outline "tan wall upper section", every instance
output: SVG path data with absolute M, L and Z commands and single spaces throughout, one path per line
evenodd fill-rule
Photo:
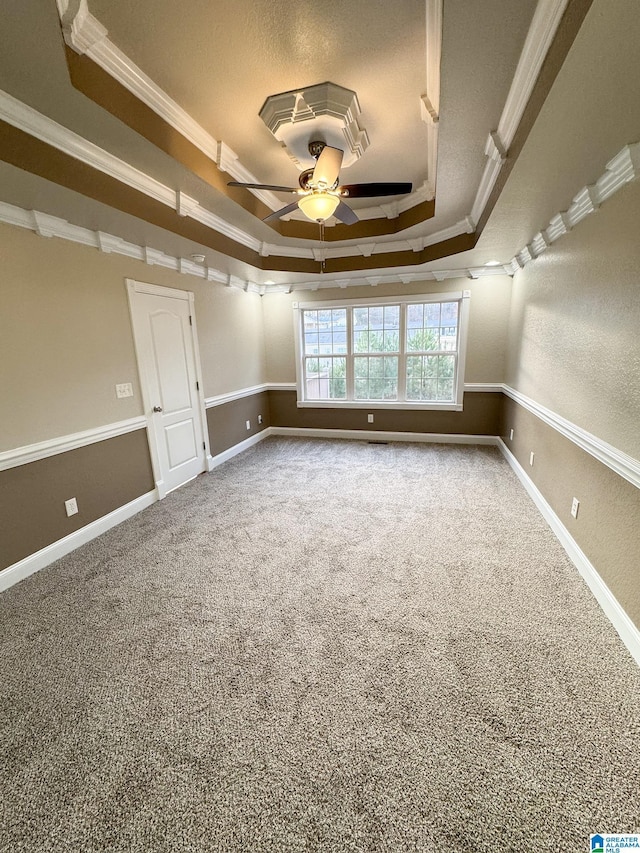
M 508 384 L 546 407 L 636 458 L 640 458 L 640 247 L 637 230 L 640 219 L 640 182 L 621 190 L 571 232 L 560 239 L 539 258 L 517 274 L 514 280 L 506 379 Z
M 142 408 L 125 282 L 129 278 L 194 292 L 205 396 L 211 396 L 265 382 L 265 351 L 260 297 L 114 255 L 54 238 L 46 239 L 26 230 L 2 225 L 0 233 L 0 451 L 10 449 L 141 415 Z M 115 384 L 129 382 L 134 385 L 134 398 L 116 399 Z
M 432 282 L 416 283 L 404 286 L 388 285 L 326 289 L 315 291 L 295 291 L 290 294 L 272 294 L 264 298 L 264 316 L 267 345 L 267 376 L 269 382 L 296 382 L 292 302 L 379 298 L 385 296 L 443 293 L 467 290 L 471 292 L 469 330 L 465 382 L 470 383 L 498 383 L 504 381 L 504 367 L 511 288 L 511 278 L 504 276 L 488 276 L 476 281 L 466 279 L 451 279 L 441 283 Z

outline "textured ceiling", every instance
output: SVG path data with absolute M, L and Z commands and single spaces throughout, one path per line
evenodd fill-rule
M 299 171 L 257 115 L 267 96 L 330 80 L 357 93 L 362 112 L 359 118 L 371 141 L 360 160 L 344 171 L 343 182 L 411 180 L 418 189 L 427 178 L 427 128 L 420 111 L 427 78 L 425 3 L 411 0 L 390 3 L 377 0 L 328 0 L 322 4 L 279 0 L 192 0 L 178 5 L 168 0 L 88 0 L 90 13 L 107 29 L 109 40 L 215 138 L 231 148 L 247 170 L 263 182 L 294 184 Z M 481 265 L 493 256 L 505 263 L 586 184 L 596 179 L 621 146 L 640 139 L 640 95 L 634 55 L 640 32 L 636 0 L 595 0 L 537 118 L 476 248 L 420 265 L 419 269 Z M 469 214 L 486 164 L 485 145 L 489 133 L 497 128 L 536 5 L 536 0 L 444 0 L 437 183 L 434 216 L 385 239 L 410 240 L 449 228 Z M 72 86 L 58 14 L 53 0 L 25 0 L 4 10 L 0 64 L 0 88 L 165 185 L 196 199 L 203 207 L 255 239 L 292 247 L 316 246 L 318 241 L 277 235 L 258 218 Z M 184 256 L 201 248 L 219 270 L 257 281 L 294 281 L 310 277 L 305 273 L 255 269 L 251 263 L 133 216 L 86 194 L 7 165 L 0 167 L 0 200 L 67 218 L 71 222 Z M 347 235 L 339 244 L 347 249 L 368 240 Z M 584 0 L 570 0 L 569 7 L 584 5 Z M 371 202 L 353 202 L 353 207 L 371 206 Z
M 357 92 L 362 110 L 361 123 L 368 131 L 372 144 L 364 162 L 349 168 L 348 181 L 399 179 L 422 183 L 425 164 L 426 128 L 420 117 L 420 98 L 425 86 L 425 7 L 420 0 L 329 2 L 318 3 L 307 0 L 255 0 L 251 2 L 190 0 L 186 16 L 183 5 L 166 0 L 141 0 L 135 3 L 91 2 L 92 13 L 108 28 L 110 38 L 214 137 L 225 141 L 253 173 L 266 183 L 295 183 L 298 171 L 257 115 L 267 96 L 330 80 Z

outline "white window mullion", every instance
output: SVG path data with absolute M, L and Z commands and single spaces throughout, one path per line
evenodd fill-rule
M 304 357 L 304 340 L 303 317 L 303 310 L 298 308 L 296 303 L 293 310 L 294 320 L 294 341 L 295 351 L 296 373 L 297 395 L 299 400 L 306 400 L 306 381 L 305 377 L 306 371 L 306 367 Z
M 407 303 L 401 303 L 400 308 L 399 341 L 398 366 L 398 401 L 406 401 L 406 326 L 407 322 L 406 317 L 407 307 Z
M 346 374 L 346 390 L 347 400 L 354 401 L 354 370 L 353 347 L 353 308 L 349 307 L 347 311 L 346 319 L 347 339 Z

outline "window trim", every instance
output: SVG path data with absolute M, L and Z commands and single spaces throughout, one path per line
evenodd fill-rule
M 319 408 L 427 410 L 463 411 L 464 379 L 468 333 L 470 300 L 471 292 L 466 290 L 453 292 L 353 299 L 343 299 L 297 302 L 292 302 L 294 326 L 297 408 Z M 303 381 L 304 374 L 303 363 L 303 344 L 302 311 L 335 308 L 403 304 L 423 304 L 456 301 L 460 303 L 458 322 L 458 342 L 456 380 L 453 402 L 434 402 L 398 400 L 392 401 L 366 400 L 304 400 Z M 399 356 L 399 386 L 400 384 L 400 370 L 405 371 L 406 353 L 404 338 L 400 337 L 403 342 Z M 347 312 L 348 353 L 347 358 L 352 359 L 350 338 L 351 330 L 351 312 Z M 401 334 L 404 329 L 405 311 L 401 311 Z

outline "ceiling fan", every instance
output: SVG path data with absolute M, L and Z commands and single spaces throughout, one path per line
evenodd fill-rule
M 311 221 L 323 223 L 332 215 L 345 224 L 353 224 L 359 221 L 358 216 L 349 206 L 344 203 L 343 198 L 370 198 L 411 193 L 412 183 L 391 182 L 338 185 L 340 169 L 344 152 L 319 141 L 313 141 L 308 144 L 309 152 L 316 161 L 315 167 L 302 172 L 299 177 L 299 188 L 230 181 L 227 186 L 232 186 L 298 194 L 299 199 L 264 218 L 263 222 L 269 222 L 292 212 L 298 207 Z

